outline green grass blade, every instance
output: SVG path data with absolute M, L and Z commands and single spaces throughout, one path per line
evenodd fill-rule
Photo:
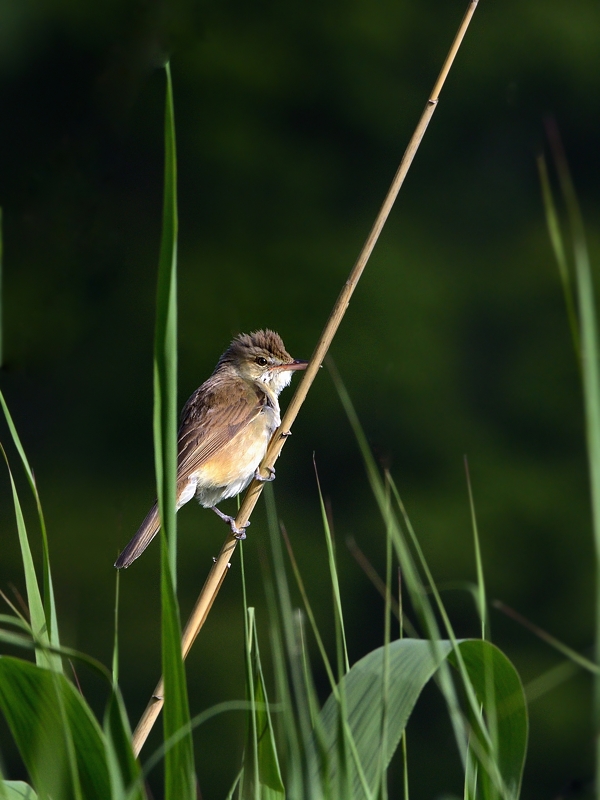
M 112 673 L 113 683 L 116 687 L 118 683 L 119 673 L 119 658 L 118 635 L 119 607 L 120 585 L 120 570 L 116 570 L 115 599 L 114 622 L 114 638 L 113 645 L 112 668 Z
M 154 433 L 157 492 L 161 521 L 161 592 L 162 614 L 162 660 L 165 695 L 163 716 L 165 740 L 183 729 L 187 731 L 165 755 L 165 800 L 192 800 L 196 797 L 190 718 L 186 680 L 181 650 L 181 630 L 179 610 L 176 593 L 176 504 L 177 438 L 177 219 L 175 133 L 172 86 L 169 65 L 166 64 L 165 148 L 163 223 L 158 275 L 154 368 Z
M 258 745 L 258 758 L 259 774 L 262 796 L 267 791 L 273 799 L 285 797 L 285 791 L 282 779 L 277 752 L 273 726 L 271 718 L 266 690 L 266 686 L 259 655 L 257 652 L 256 661 L 257 679 L 256 683 L 255 704 L 257 724 L 257 729 L 259 734 Z
M 339 678 L 349 670 L 349 663 L 341 597 L 336 560 L 335 547 L 324 502 L 315 460 L 313 455 L 313 463 L 317 484 L 322 521 L 327 547 L 328 561 L 334 601 L 336 640 L 338 659 L 338 668 Z
M 238 791 L 239 784 L 243 777 L 244 770 L 242 768 L 236 777 L 232 786 L 225 799 L 226 800 L 232 800 L 235 796 L 236 791 Z
M 589 466 L 592 515 L 596 557 L 595 646 L 596 663 L 600 663 L 600 380 L 598 360 L 598 337 L 595 296 L 588 250 L 582 215 L 570 172 L 557 129 L 554 125 L 548 125 L 548 134 L 569 219 L 575 269 L 580 328 L 581 356 L 588 462 Z M 594 698 L 593 721 L 596 738 L 596 772 L 597 792 L 600 786 L 600 677 L 596 676 L 594 682 Z
M 162 662 L 165 691 L 164 716 L 164 735 L 166 740 L 183 730 L 186 731 L 165 754 L 165 800 L 194 800 L 196 796 L 193 752 L 186 678 L 181 652 L 181 632 L 178 605 L 171 578 L 165 537 L 161 536 L 161 561 L 162 629 Z
M 267 692 L 258 643 L 258 632 L 256 628 L 256 618 L 253 612 L 249 621 L 249 628 L 252 635 L 251 649 L 252 657 L 251 666 L 253 675 L 254 693 L 252 704 L 252 712 L 254 716 L 254 729 L 256 733 L 256 758 L 257 772 L 261 798 L 269 797 L 273 800 L 281 800 L 285 795 L 277 751 Z
M 312 629 L 332 690 L 334 689 L 337 683 L 325 647 L 324 643 L 317 625 L 316 621 L 300 571 L 297 564 L 291 543 L 284 527 L 282 525 L 282 532 L 295 579 L 302 598 L 306 613 Z
M 342 796 L 349 796 L 351 781 L 351 769 L 350 762 L 353 756 L 357 758 L 355 745 L 351 740 L 347 718 L 347 710 L 345 694 L 345 685 L 341 679 L 349 670 L 349 663 L 341 598 L 337 568 L 335 546 L 326 511 L 315 461 L 313 455 L 313 463 L 317 484 L 323 528 L 325 535 L 331 584 L 332 588 L 334 608 L 334 619 L 336 642 L 337 667 L 339 684 L 335 695 L 339 705 L 338 747 L 339 785 L 342 790 Z M 362 766 L 358 760 L 356 766 L 363 786 L 364 796 L 369 797 L 369 791 L 363 776 Z
M 240 797 L 244 800 L 260 800 L 260 782 L 258 758 L 258 727 L 256 705 L 256 693 L 255 678 L 252 661 L 252 653 L 255 621 L 254 608 L 248 607 L 247 600 L 243 543 L 240 547 L 240 556 L 244 620 L 244 655 L 246 678 L 246 696 L 250 704 L 250 710 L 247 720 L 247 729 L 243 768 L 240 785 Z
M 30 487 L 35 499 L 42 538 L 43 578 L 43 602 L 49 639 L 54 648 L 60 647 L 56 609 L 50 563 L 48 541 L 44 516 L 33 472 L 31 468 L 24 449 L 3 395 L 0 390 L 0 403 L 15 446 L 21 459 L 22 464 L 25 470 Z
M 289 779 L 288 791 L 292 796 L 305 797 L 311 796 L 305 784 L 304 764 L 309 755 L 312 738 L 309 701 L 306 695 L 303 676 L 302 662 L 300 658 L 292 605 L 280 538 L 273 489 L 270 483 L 266 483 L 263 494 L 265 498 L 272 556 L 274 568 L 275 588 L 280 615 L 282 638 L 291 687 L 290 702 L 285 704 L 284 713 L 286 737 L 287 764 Z M 296 706 L 293 711 L 292 701 Z
M 403 772 L 403 800 L 409 800 L 410 795 L 409 790 L 408 765 L 407 740 L 406 730 L 402 731 L 402 750 Z
M 113 800 L 123 800 L 127 796 L 133 800 L 145 800 L 146 794 L 140 779 L 141 773 L 140 765 L 133 753 L 131 742 L 131 732 L 125 708 L 117 686 L 111 693 L 105 713 L 103 729 L 106 743 L 107 764 L 108 768 Z M 135 786 L 134 793 L 128 794 L 129 786 Z
M 487 606 L 484 571 L 481 554 L 479 535 L 470 475 L 467 458 L 464 459 L 472 526 L 477 578 L 476 605 L 477 611 L 479 615 L 481 624 L 481 639 L 489 639 L 489 616 Z
M 579 329 L 572 281 L 558 215 L 552 191 L 545 158 L 541 154 L 537 159 L 537 164 L 541 187 L 547 227 L 551 244 L 557 263 L 564 296 L 570 330 L 577 359 L 580 366 L 581 350 Z
M 443 623 L 453 647 L 468 705 L 470 720 L 469 727 L 462 713 L 455 688 L 445 662 L 441 663 L 437 679 L 447 704 L 464 770 L 466 769 L 468 747 L 476 748 L 478 758 L 484 763 L 496 789 L 506 795 L 497 761 L 493 727 L 491 735 L 481 711 L 481 707 L 472 684 L 450 621 L 417 538 L 393 481 L 388 475 L 389 483 L 401 514 L 403 522 Z M 378 470 L 359 421 L 348 394 L 336 370 L 330 362 L 330 371 L 360 447 L 370 483 L 386 526 L 390 525 L 398 558 L 402 567 L 405 581 L 415 608 L 420 617 L 429 637 L 429 646 L 435 651 L 439 645 L 439 630 L 433 608 L 426 593 L 423 589 L 419 572 L 405 541 L 402 529 L 389 505 L 386 495 L 386 487 Z
M 501 780 L 496 757 L 497 752 L 495 734 L 494 697 L 487 698 L 488 718 L 488 726 L 481 713 L 481 704 L 478 699 L 467 668 L 463 661 L 462 653 L 448 615 L 416 535 L 393 480 L 389 477 L 390 484 L 412 544 L 424 573 L 445 628 L 454 649 L 454 654 L 467 700 L 470 724 L 468 748 L 475 751 L 479 758 L 483 759 L 487 771 L 494 783 L 494 791 L 498 789 L 506 794 Z M 454 705 L 455 699 L 453 693 L 448 691 L 449 682 L 443 690 L 451 715 L 457 711 Z M 440 666 L 440 678 L 444 677 L 445 663 Z M 457 725 L 463 721 L 459 711 L 457 718 Z M 467 770 L 467 761 L 463 761 L 464 767 Z M 489 676 L 493 686 L 493 676 Z M 467 729 L 463 727 L 463 732 L 467 734 Z
M 263 800 L 267 797 L 273 800 L 281 800 L 286 796 L 281 776 L 273 727 L 269 707 L 259 648 L 254 609 L 247 606 L 245 576 L 242 568 L 242 576 L 244 607 L 248 609 L 245 616 L 247 691 L 251 707 L 246 742 L 244 765 L 242 775 L 240 796 L 248 800 Z M 243 546 L 239 552 L 243 564 Z
M 172 86 L 169 64 L 165 67 L 167 83 L 165 113 L 165 157 L 163 214 L 157 290 L 154 365 L 154 434 L 157 493 L 162 529 L 166 535 L 168 545 L 169 565 L 173 587 L 177 587 L 176 566 L 176 488 L 177 460 L 177 234 L 178 230 L 175 133 Z
M 261 553 L 261 565 L 269 618 L 270 642 L 276 688 L 276 696 L 282 707 L 282 712 L 277 721 L 278 739 L 282 744 L 280 749 L 286 769 L 287 778 L 286 783 L 289 797 L 303 797 L 304 783 L 301 754 L 300 739 L 297 729 L 286 659 L 282 613 L 287 613 L 277 601 L 272 572 L 278 573 L 278 581 L 287 590 L 287 581 L 281 546 L 278 535 L 277 516 L 272 488 L 268 483 L 264 495 L 266 501 L 268 528 L 271 541 L 271 551 L 274 567 L 273 571 L 266 553 Z M 283 589 L 278 584 L 278 592 Z M 309 725 L 311 724 L 309 707 Z
M 387 800 L 387 766 L 383 754 L 387 751 L 388 729 L 389 699 L 390 664 L 389 648 L 391 637 L 391 604 L 392 590 L 391 586 L 393 558 L 393 541 L 392 528 L 389 523 L 386 527 L 386 569 L 384 623 L 383 667 L 382 680 L 382 719 L 380 761 L 379 787 L 382 800 Z M 387 499 L 389 504 L 389 484 L 386 488 Z
M 265 487 L 265 494 L 270 535 L 277 587 L 279 604 L 282 614 L 282 625 L 289 666 L 297 716 L 297 732 L 295 732 L 295 721 L 290 712 L 286 728 L 291 734 L 291 741 L 297 741 L 296 750 L 289 753 L 291 757 L 288 766 L 292 765 L 294 785 L 294 794 L 288 786 L 289 796 L 308 797 L 320 797 L 322 793 L 321 772 L 324 764 L 319 759 L 320 744 L 318 734 L 312 730 L 311 719 L 311 703 L 308 689 L 304 680 L 304 668 L 302 656 L 302 639 L 293 612 L 280 541 L 272 487 L 268 483 Z M 342 764 L 351 757 L 360 780 L 364 798 L 370 798 L 371 794 L 367 786 L 346 719 L 344 697 L 344 685 L 340 690 L 334 689 L 334 695 L 342 710 L 340 716 L 341 731 L 338 742 L 342 748 Z M 305 765 L 309 771 L 305 775 Z
M 43 666 L 62 671 L 62 663 L 59 655 L 50 653 L 45 646 L 50 644 L 47 621 L 31 552 L 21 505 L 14 480 L 4 449 L 0 443 L 0 448 L 4 456 L 9 474 L 15 512 L 17 528 L 25 577 L 27 597 L 32 632 L 33 638 L 41 644 L 41 648 L 36 648 L 36 662 L 39 666 Z
M 336 389 L 354 432 L 365 466 L 370 484 L 386 526 L 391 526 L 394 544 L 402 569 L 403 577 L 412 600 L 414 608 L 430 640 L 430 645 L 434 650 L 441 637 L 433 609 L 421 581 L 420 576 L 396 518 L 387 501 L 385 488 L 352 402 L 332 361 L 328 358 L 328 367 Z M 466 765 L 466 758 L 468 734 L 460 708 L 457 695 L 448 669 L 442 666 L 439 675 L 439 684 L 447 704 L 462 762 Z M 394 488 L 390 480 L 390 487 Z

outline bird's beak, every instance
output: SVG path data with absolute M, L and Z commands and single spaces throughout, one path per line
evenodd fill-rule
M 295 360 L 290 363 L 287 363 L 271 367 L 271 370 L 290 371 L 297 371 L 306 369 L 309 361 L 301 360 Z
M 293 360 L 292 364 L 286 365 L 286 369 L 296 371 L 301 370 L 305 370 L 308 365 L 308 361 L 302 360 Z

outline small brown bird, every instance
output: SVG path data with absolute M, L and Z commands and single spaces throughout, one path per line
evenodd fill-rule
M 235 338 L 221 357 L 211 377 L 192 394 L 184 407 L 178 437 L 177 510 L 195 496 L 202 506 L 209 507 L 231 526 L 232 532 L 239 538 L 245 538 L 245 530 L 236 528 L 234 519 L 220 511 L 216 506 L 220 501 L 238 494 L 255 478 L 262 480 L 274 480 L 274 469 L 267 478 L 261 478 L 258 469 L 273 433 L 280 424 L 279 394 L 290 382 L 294 371 L 305 369 L 308 362 L 294 359 L 287 352 L 280 336 L 271 330 L 260 330 L 250 334 L 242 334 Z M 142 553 L 161 528 L 156 502 L 137 532 L 114 563 L 116 568 L 126 568 Z

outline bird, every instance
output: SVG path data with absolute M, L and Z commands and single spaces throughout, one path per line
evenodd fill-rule
M 266 477 L 261 476 L 258 469 L 272 435 L 281 423 L 278 397 L 282 390 L 289 385 L 294 372 L 306 369 L 308 362 L 291 357 L 278 333 L 266 329 L 236 336 L 220 358 L 212 374 L 189 398 L 182 411 L 178 437 L 178 456 L 176 510 L 195 497 L 203 507 L 211 508 L 228 524 L 236 538 L 245 538 L 245 528 L 236 528 L 234 519 L 216 508 L 218 503 L 243 491 L 253 478 L 264 481 L 274 480 L 275 472 L 272 467 Z M 114 566 L 119 569 L 129 567 L 141 554 L 160 530 L 160 517 L 156 501 L 137 532 L 120 554 Z

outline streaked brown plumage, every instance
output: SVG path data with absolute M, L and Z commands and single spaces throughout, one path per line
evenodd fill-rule
M 289 384 L 294 371 L 304 369 L 308 362 L 293 359 L 286 350 L 280 336 L 271 330 L 260 330 L 250 334 L 242 334 L 235 338 L 221 357 L 211 377 L 192 394 L 183 409 L 178 437 L 177 509 L 194 497 L 205 507 L 210 507 L 230 524 L 234 533 L 243 539 L 244 531 L 235 529 L 234 520 L 216 509 L 217 503 L 242 491 L 257 474 L 257 469 L 265 453 L 271 436 L 280 423 L 279 393 Z M 115 562 L 116 568 L 126 568 L 141 554 L 161 528 L 156 502 L 137 532 Z

